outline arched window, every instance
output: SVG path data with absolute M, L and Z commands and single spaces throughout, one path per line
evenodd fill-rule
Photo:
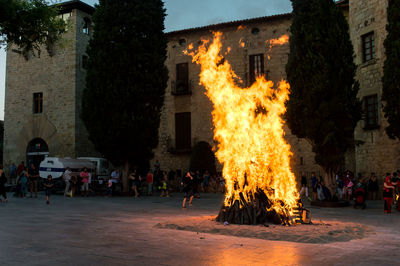
M 83 33 L 88 35 L 90 34 L 91 26 L 91 21 L 90 19 L 85 17 L 84 19 L 83 30 L 82 28 Z

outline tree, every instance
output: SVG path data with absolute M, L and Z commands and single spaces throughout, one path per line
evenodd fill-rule
M 81 116 L 89 133 L 89 137 L 99 151 L 116 166 L 124 166 L 123 183 L 125 192 L 128 188 L 127 172 L 131 164 L 135 164 L 142 170 L 149 167 L 149 161 L 153 155 L 152 150 L 158 145 L 158 131 L 161 110 L 168 78 L 168 73 L 164 63 L 166 59 L 166 37 L 163 32 L 164 26 L 165 11 L 161 0 L 100 0 L 99 5 L 95 5 L 95 12 L 93 17 L 94 27 L 94 34 L 87 47 L 88 63 L 86 79 L 86 88 L 83 95 Z
M 65 32 L 66 28 L 66 24 L 63 19 L 58 17 L 59 11 L 57 6 L 48 6 L 44 0 L 0 0 L 0 35 L 1 39 L 0 44 L 6 43 L 9 48 L 12 44 L 17 47 L 16 51 L 22 54 L 27 60 L 29 52 L 40 52 L 42 44 L 43 44 L 50 53 L 52 45 L 60 38 L 61 34 Z
M 388 34 L 384 42 L 384 45 L 386 53 L 386 58 L 384 64 L 384 74 L 382 80 L 383 85 L 382 100 L 384 102 L 384 106 L 383 110 L 387 119 L 389 124 L 385 129 L 388 136 L 393 139 L 400 139 L 400 82 L 399 84 L 400 76 L 400 64 L 399 66 L 400 58 L 400 1 L 390 0 L 387 11 L 388 17 L 388 22 L 386 29 Z
M 194 146 L 191 157 L 190 162 L 190 166 L 189 168 L 194 171 L 198 170 L 203 173 L 207 170 L 210 174 L 216 174 L 215 156 L 209 143 L 208 143 L 204 141 L 200 141 Z
M 360 86 L 355 79 L 356 66 L 353 61 L 354 50 L 350 40 L 348 23 L 341 11 L 332 0 L 293 0 L 293 21 L 290 29 L 291 33 L 290 42 L 290 53 L 286 67 L 287 77 L 291 87 L 290 98 L 287 103 L 287 110 L 286 119 L 293 134 L 300 138 L 305 138 L 310 142 L 315 153 L 315 160 L 326 172 L 325 182 L 330 186 L 333 182 L 332 177 L 341 165 L 344 159 L 345 152 L 355 144 L 354 137 L 354 130 L 361 117 L 361 103 L 356 96 Z

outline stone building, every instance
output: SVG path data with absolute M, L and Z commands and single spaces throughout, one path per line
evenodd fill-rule
M 44 51 L 39 58 L 31 57 L 27 60 L 10 50 L 7 54 L 4 161 L 5 165 L 23 160 L 40 160 L 44 155 L 65 156 L 87 156 L 97 154 L 87 138 L 87 134 L 79 116 L 82 91 L 84 87 L 85 72 L 84 68 L 85 50 L 90 34 L 90 17 L 94 10 L 91 6 L 76 0 L 62 3 L 62 16 L 70 22 L 71 27 L 65 35 L 62 44 L 55 48 L 54 55 L 50 56 Z M 262 73 L 269 79 L 275 82 L 285 78 L 285 68 L 289 51 L 289 44 L 269 48 L 265 41 L 278 38 L 288 32 L 291 22 L 291 14 L 283 14 L 274 16 L 257 18 L 176 31 L 168 33 L 168 57 L 166 62 L 170 77 L 165 96 L 165 102 L 161 118 L 159 146 L 155 150 L 155 159 L 159 160 L 163 169 L 184 170 L 188 169 L 191 149 L 197 142 L 204 141 L 214 146 L 211 114 L 212 106 L 199 83 L 200 67 L 190 62 L 191 58 L 182 53 L 191 42 L 197 48 L 202 38 L 210 39 L 212 35 L 210 31 L 222 31 L 224 38 L 224 49 L 231 46 L 231 51 L 226 57 L 239 77 L 244 81 L 244 85 L 249 85 L 256 74 Z M 349 151 L 343 167 L 364 175 L 374 172 L 381 176 L 387 171 L 392 171 L 400 168 L 400 146 L 398 141 L 389 140 L 384 130 L 386 125 L 381 106 L 383 64 L 385 57 L 383 42 L 386 36 L 387 10 L 388 0 L 339 0 L 338 3 L 349 22 L 351 39 L 355 50 L 355 61 L 358 66 L 357 77 L 360 83 L 359 97 L 363 102 L 366 114 L 355 130 L 355 138 L 363 142 Z M 292 167 L 297 176 L 301 172 L 323 172 L 314 162 L 314 155 L 307 141 L 294 137 L 286 127 L 286 138 L 291 145 L 293 154 Z M 243 48 L 239 43 L 245 43 Z
M 96 155 L 93 146 L 88 140 L 87 133 L 79 116 L 81 104 L 82 91 L 85 85 L 85 50 L 90 37 L 91 23 L 91 16 L 94 12 L 94 8 L 80 1 L 70 1 L 62 4 L 60 16 L 68 23 L 68 31 L 62 36 L 62 40 L 54 47 L 51 56 L 44 48 L 38 58 L 29 54 L 27 60 L 12 48 L 7 51 L 6 80 L 5 107 L 4 156 L 4 164 L 8 165 L 12 162 L 18 163 L 22 161 L 38 164 L 46 155 L 54 156 L 71 157 Z
M 392 172 L 400 168 L 400 141 L 389 139 L 385 131 L 387 124 L 382 108 L 381 96 L 382 94 L 382 81 L 384 60 L 386 56 L 383 43 L 386 38 L 387 12 L 388 0 L 347 0 L 350 16 L 349 18 L 350 34 L 353 44 L 356 56 L 355 61 L 358 67 L 357 72 L 357 79 L 360 83 L 360 90 L 358 96 L 363 101 L 364 111 L 364 116 L 363 120 L 359 122 L 355 131 L 355 139 L 364 142 L 354 148 L 354 170 L 365 175 L 374 172 L 381 176 L 388 172 Z
M 219 31 L 223 33 L 223 51 L 230 47 L 230 51 L 225 57 L 229 62 L 235 72 L 242 80 L 245 86 L 249 86 L 254 82 L 256 75 L 263 74 L 270 80 L 276 83 L 286 78 L 285 68 L 289 51 L 289 44 L 277 45 L 271 48 L 267 40 L 277 39 L 284 35 L 288 35 L 291 22 L 291 14 L 282 14 L 273 16 L 237 21 L 178 31 L 168 33 L 167 63 L 170 79 L 166 90 L 164 106 L 161 118 L 159 147 L 155 150 L 155 158 L 159 160 L 163 168 L 186 171 L 189 167 L 191 149 L 197 142 L 204 141 L 214 147 L 212 116 L 212 104 L 206 95 L 204 87 L 199 84 L 200 67 L 192 62 L 191 57 L 182 53 L 190 43 L 196 48 L 200 45 L 202 39 L 212 39 L 212 31 Z M 303 139 L 299 139 L 290 133 L 289 129 L 285 128 L 287 141 L 291 144 L 293 155 L 292 168 L 298 175 L 302 172 L 321 171 L 314 161 L 314 155 L 311 150 L 311 146 Z
M 212 39 L 211 31 L 221 31 L 224 37 L 223 44 L 232 48 L 226 58 L 247 86 L 253 79 L 253 72 L 262 73 L 269 79 L 275 82 L 285 78 L 285 67 L 290 47 L 286 44 L 269 50 L 265 42 L 288 33 L 291 22 L 291 14 L 283 14 L 274 16 L 237 21 L 177 31 L 168 33 L 168 55 L 167 62 L 170 78 L 165 97 L 165 103 L 160 128 L 160 145 L 154 152 L 164 169 L 188 169 L 191 149 L 198 141 L 205 141 L 214 147 L 212 126 L 211 103 L 204 94 L 205 90 L 199 83 L 200 67 L 190 62 L 191 58 L 182 53 L 191 42 L 197 48 L 201 39 Z M 359 97 L 363 103 L 365 114 L 355 130 L 355 138 L 363 143 L 348 152 L 343 168 L 365 176 L 373 172 L 382 177 L 385 172 L 400 169 L 400 143 L 389 139 L 384 130 L 387 123 L 383 116 L 381 103 L 383 66 L 385 55 L 383 44 L 386 37 L 387 9 L 388 0 L 341 0 L 337 2 L 349 23 L 351 40 L 355 50 L 355 61 L 358 67 L 357 78 L 360 83 Z M 286 138 L 291 145 L 293 154 L 292 167 L 297 176 L 302 172 L 310 173 L 311 171 L 322 172 L 319 166 L 315 164 L 310 145 L 304 140 L 295 138 L 286 127 Z M 240 47 L 239 42 L 245 42 L 245 47 Z

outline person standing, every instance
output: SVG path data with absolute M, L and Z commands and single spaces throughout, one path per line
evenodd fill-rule
M 182 208 L 186 208 L 186 202 L 188 198 L 189 200 L 189 206 L 192 206 L 192 201 L 194 197 L 193 189 L 194 183 L 194 179 L 190 172 L 187 172 L 186 176 L 184 177 L 182 182 L 183 188 L 183 190 L 185 193 L 182 205 Z
M 318 200 L 318 194 L 317 185 L 318 181 L 316 176 L 314 172 L 312 172 L 311 175 L 312 190 L 313 194 L 313 200 Z
M 149 170 L 147 175 L 146 179 L 148 186 L 148 196 L 151 196 L 152 194 L 153 182 L 153 178 L 154 178 L 153 174 L 151 170 Z
M 69 167 L 67 167 L 65 172 L 64 173 L 63 177 L 65 182 L 65 186 L 64 197 L 67 196 L 70 190 L 70 188 L 71 184 L 70 184 L 72 172 Z
M 81 173 L 80 172 L 80 176 L 82 180 L 81 195 L 87 197 L 88 195 L 89 186 L 88 188 L 89 181 L 89 174 L 86 167 L 85 167 Z
M 12 183 L 16 182 L 17 176 L 17 167 L 16 167 L 14 162 L 10 165 L 9 169 L 10 177 L 10 184 L 14 184 Z
M 37 198 L 37 194 L 38 180 L 40 176 L 39 177 L 39 172 L 36 168 L 34 164 L 32 162 L 31 167 L 28 171 L 30 184 L 30 198 L 32 198 L 33 191 L 35 194 L 35 198 Z
M 140 177 L 141 176 L 137 176 L 136 171 L 137 170 L 134 170 L 130 173 L 129 178 L 131 181 L 131 186 L 133 193 L 134 191 L 134 196 L 135 198 L 139 197 L 139 194 L 137 188 L 139 184 L 140 181 L 138 180 Z
M 23 198 L 25 198 L 27 193 L 28 187 L 27 188 L 28 182 L 28 170 L 25 166 L 20 175 L 19 181 L 21 185 L 21 193 Z
M 5 203 L 7 203 L 7 196 L 5 188 L 5 185 L 7 181 L 7 179 L 3 170 L 3 166 L 0 163 L 0 202 L 2 202 L 1 197 L 2 196 L 4 200 Z
M 368 182 L 368 190 L 370 197 L 370 199 L 375 200 L 376 200 L 377 196 L 377 193 L 379 189 L 379 187 L 376 175 L 373 173 L 372 172 Z
M 210 175 L 208 171 L 209 170 L 205 170 L 205 172 L 203 176 L 202 189 L 203 192 L 207 192 L 208 187 L 210 182 Z
M 17 170 L 17 175 L 20 176 L 22 172 L 22 170 L 23 172 L 25 168 L 24 161 L 20 161 L 22 162 L 18 165 Z
M 311 197 L 310 199 L 308 189 L 307 183 L 307 179 L 305 175 L 303 174 L 301 177 L 301 185 L 302 187 L 300 191 L 300 196 L 302 196 L 305 192 L 306 198 L 310 201 L 311 201 Z
M 111 174 L 112 191 L 112 196 L 114 196 L 115 192 L 116 185 L 117 185 L 120 179 L 120 176 L 119 169 L 115 169 Z
M 162 192 L 160 196 L 161 197 L 169 197 L 168 184 L 168 177 L 166 171 L 163 171 L 163 178 L 161 186 L 161 190 Z
M 394 187 L 392 182 L 391 181 L 391 177 L 390 173 L 387 173 L 386 176 L 384 184 L 383 192 L 384 204 L 384 213 L 391 213 L 391 208 L 393 197 L 393 193 Z
M 49 174 L 45 182 L 44 183 L 46 199 L 46 204 L 50 204 L 50 199 L 51 191 L 54 185 L 52 180 L 52 176 L 50 175 Z

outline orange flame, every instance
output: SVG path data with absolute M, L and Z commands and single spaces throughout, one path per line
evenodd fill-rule
M 239 45 L 243 48 L 245 47 L 245 44 L 243 40 L 242 41 L 242 37 L 239 41 Z
M 268 43 L 269 41 L 270 46 L 282 45 L 285 44 L 289 42 L 289 36 L 287 35 L 282 35 L 281 37 L 277 39 L 273 39 L 266 41 Z
M 207 41 L 202 44 L 196 52 L 187 53 L 193 57 L 193 61 L 201 65 L 200 82 L 206 89 L 206 94 L 212 102 L 214 109 L 212 113 L 214 126 L 214 137 L 218 144 L 216 155 L 218 159 L 223 165 L 223 175 L 226 181 L 225 206 L 229 206 L 240 199 L 240 192 L 247 202 L 251 202 L 251 198 L 259 189 L 263 190 L 273 204 L 272 208 L 280 214 L 292 214 L 297 202 L 298 196 L 295 177 L 290 168 L 290 159 L 292 155 L 289 144 L 284 140 L 284 122 L 281 116 L 286 112 L 285 103 L 289 96 L 289 84 L 282 80 L 275 89 L 272 81 L 267 81 L 262 77 L 258 77 L 253 85 L 248 88 L 238 87 L 235 82 L 238 78 L 227 61 L 220 53 L 222 48 L 221 39 L 222 33 L 216 32 L 213 41 L 207 48 Z

